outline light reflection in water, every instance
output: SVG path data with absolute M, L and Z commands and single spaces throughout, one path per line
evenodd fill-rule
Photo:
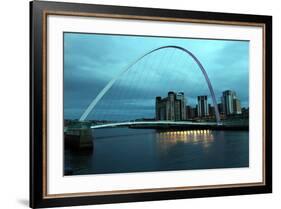
M 210 130 L 184 130 L 180 131 L 161 131 L 156 133 L 156 140 L 159 147 L 164 150 L 181 143 L 189 143 L 198 144 L 198 143 L 202 144 L 204 148 L 208 148 L 210 146 L 214 139 L 213 132 Z

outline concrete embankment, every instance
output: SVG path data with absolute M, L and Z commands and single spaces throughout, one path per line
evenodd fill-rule
M 182 130 L 245 130 L 245 131 L 249 130 L 249 126 L 247 125 L 199 125 L 195 124 L 191 125 L 162 125 L 164 124 L 159 125 L 155 124 L 151 125 L 141 125 L 138 124 L 129 126 L 130 128 L 143 129 L 157 129 L 161 130 L 165 129 Z

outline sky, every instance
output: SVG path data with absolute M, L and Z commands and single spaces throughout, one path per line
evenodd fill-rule
M 221 102 L 222 92 L 226 90 L 234 90 L 241 102 L 242 107 L 248 107 L 249 99 L 249 41 L 227 40 L 219 40 L 188 38 L 157 37 L 76 33 L 64 33 L 64 119 L 79 119 L 90 103 L 107 84 L 124 70 L 128 69 L 112 86 L 89 115 L 87 119 L 106 120 L 124 120 L 140 118 L 154 118 L 156 96 L 166 97 L 169 91 L 184 92 L 188 105 L 195 106 L 197 102 L 197 96 L 208 95 L 208 103 L 213 104 L 207 84 L 203 75 L 195 61 L 188 55 L 179 49 L 169 48 L 156 51 L 144 57 L 131 66 L 135 61 L 148 52 L 159 47 L 171 45 L 185 48 L 194 54 L 204 67 L 212 84 L 216 97 L 217 103 Z

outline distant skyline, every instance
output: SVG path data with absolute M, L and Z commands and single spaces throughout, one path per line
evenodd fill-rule
M 123 70 L 135 60 L 147 52 L 159 47 L 169 45 L 176 45 L 190 50 L 200 61 L 206 70 L 212 84 L 218 104 L 223 91 L 228 90 L 234 90 L 241 101 L 241 107 L 248 107 L 249 101 L 249 41 L 214 40 L 206 39 L 176 38 L 151 37 L 135 36 L 86 34 L 78 33 L 64 33 L 64 118 L 71 119 L 76 119 L 80 117 L 89 104 L 109 81 Z M 89 119 L 113 119 L 120 120 L 128 118 L 148 117 L 154 115 L 155 97 L 160 96 L 165 97 L 168 91 L 183 91 L 187 98 L 187 105 L 195 106 L 197 102 L 197 96 L 204 95 L 208 95 L 208 102 L 213 105 L 208 88 L 203 76 L 195 62 L 183 52 L 175 49 L 166 49 L 151 54 L 140 61 L 135 65 L 125 74 L 123 78 L 117 80 L 113 86 L 97 106 L 95 111 L 89 115 Z

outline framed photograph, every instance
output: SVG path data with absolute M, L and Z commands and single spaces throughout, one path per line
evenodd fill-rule
M 272 192 L 272 43 L 272 16 L 267 16 L 176 10 L 35 1 L 30 3 L 30 186 L 30 208 L 43 207 L 66 206 L 204 197 L 266 193 Z

